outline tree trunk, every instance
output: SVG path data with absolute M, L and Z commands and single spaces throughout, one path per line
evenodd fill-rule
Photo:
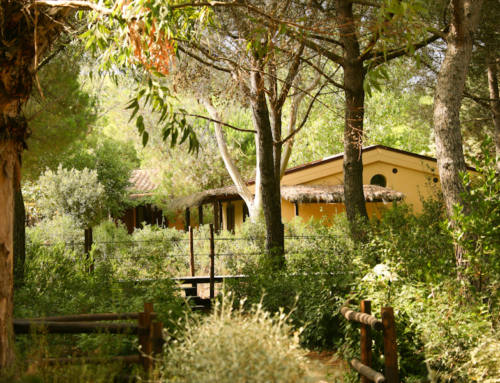
M 4 139 L 0 141 L 0 204 L 1 210 L 0 229 L 0 368 L 11 365 L 14 359 L 14 337 L 12 324 L 13 314 L 13 272 L 14 250 L 14 214 L 15 182 L 20 173 L 20 164 L 19 157 L 20 149 L 18 144 L 14 140 L 8 139 Z M 3 127 L 0 132 L 7 130 Z
M 20 180 L 16 180 L 15 184 L 14 219 L 14 285 L 16 288 L 22 286 L 24 282 L 24 275 L 26 252 L 26 236 L 25 225 L 26 217 L 23 196 L 20 184 Z
M 340 39 L 344 46 L 344 61 L 343 68 L 344 72 L 345 102 L 344 154 L 344 192 L 347 217 L 351 225 L 351 230 L 357 238 L 360 234 L 357 223 L 358 219 L 368 219 L 363 189 L 363 172 L 362 155 L 364 108 L 364 99 L 365 95 L 363 86 L 364 76 L 363 62 L 360 58 L 360 50 L 352 8 L 352 2 L 348 0 L 337 0 L 337 15 L 340 34 Z
M 482 1 L 464 0 L 453 0 L 451 4 L 452 8 L 452 18 L 450 30 L 446 38 L 447 46 L 445 57 L 438 74 L 435 96 L 433 118 L 437 160 L 443 195 L 447 211 L 448 217 L 452 219 L 454 206 L 458 204 L 463 206 L 464 202 L 461 195 L 465 190 L 459 173 L 467 171 L 463 151 L 461 129 L 459 115 L 468 66 L 471 58 L 473 39 L 473 34 L 476 29 Z M 455 248 L 457 264 L 459 271 L 465 267 L 465 262 L 463 258 L 463 249 L 456 244 Z M 463 211 L 467 212 L 467 207 L 465 206 Z
M 220 123 L 214 122 L 215 135 L 220 154 L 227 170 L 239 194 L 248 208 L 250 218 L 253 222 L 256 220 L 258 213 L 254 206 L 254 197 L 246 185 L 236 165 L 232 156 L 231 155 L 227 146 L 222 127 Z M 211 118 L 216 121 L 221 121 L 221 117 L 216 109 L 208 99 L 200 99 Z
M 279 165 L 276 173 L 273 145 L 273 136 L 269 113 L 265 96 L 264 81 L 262 75 L 262 65 L 257 58 L 255 70 L 250 73 L 251 93 L 251 103 L 253 122 L 257 132 L 257 145 L 258 169 L 260 173 L 262 199 L 267 232 L 266 239 L 266 246 L 275 267 L 281 267 L 284 263 L 284 229 L 281 220 L 281 200 L 279 182 Z
M 489 59 L 487 71 L 488 73 L 488 82 L 489 90 L 490 106 L 495 129 L 495 142 L 496 152 L 497 170 L 497 174 L 500 174 L 500 104 L 498 84 L 497 73 L 497 65 L 496 61 L 494 57 Z

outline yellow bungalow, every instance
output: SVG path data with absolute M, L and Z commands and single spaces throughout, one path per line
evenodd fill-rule
M 436 159 L 430 157 L 380 145 L 376 145 L 363 148 L 363 176 L 364 190 L 369 216 L 380 216 L 381 211 L 389 206 L 391 202 L 403 200 L 413 207 L 415 213 L 422 212 L 422 199 L 436 196 L 440 189 Z M 305 220 L 328 218 L 345 211 L 343 189 L 343 153 L 287 169 L 281 181 L 282 209 L 282 218 L 285 223 L 298 216 Z M 228 230 L 233 230 L 243 223 L 248 214 L 245 204 L 236 192 L 235 186 L 209 190 L 176 200 L 172 204 L 177 208 L 187 209 L 184 223 L 187 227 L 190 222 L 189 208 L 198 207 L 200 223 L 203 223 L 203 205 L 212 204 L 214 211 L 214 221 L 216 228 L 221 227 Z M 248 184 L 252 188 L 252 183 Z

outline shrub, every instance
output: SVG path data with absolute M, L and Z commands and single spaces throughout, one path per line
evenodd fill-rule
M 474 165 L 480 174 L 475 177 L 467 172 L 461 176 L 467 192 L 462 196 L 466 209 L 459 205 L 454 206 L 454 213 L 452 219 L 455 224 L 448 224 L 449 229 L 455 240 L 465 251 L 464 257 L 467 264 L 466 270 L 462 270 L 469 278 L 478 291 L 486 296 L 495 296 L 500 285 L 500 178 L 497 173 L 497 162 L 494 156 L 487 151 L 489 140 L 483 144 L 483 152 L 484 158 L 483 163 L 476 159 Z
M 283 312 L 279 315 L 273 316 L 263 310 L 261 305 L 254 306 L 249 312 L 244 312 L 241 307 L 233 310 L 231 301 L 225 297 L 210 316 L 202 321 L 193 321 L 188 324 L 181 340 L 175 341 L 168 349 L 163 360 L 161 382 L 204 382 L 231 383 L 274 382 L 279 383 L 304 382 L 303 355 L 299 348 L 298 338 L 299 332 L 292 332 L 292 328 L 287 323 L 287 317 Z
M 74 244 L 74 248 L 75 250 L 79 244 L 83 253 L 83 234 L 84 234 L 79 225 L 71 216 L 64 214 L 55 216 L 51 219 L 46 218 L 37 223 L 36 226 L 26 227 L 26 233 L 27 245 L 33 244 L 48 245 L 54 245 L 59 243 L 71 245 Z
M 102 201 L 105 196 L 105 191 L 103 186 L 98 180 L 98 176 L 96 171 L 87 169 L 79 170 L 73 169 L 69 170 L 65 169 L 60 165 L 55 173 L 49 169 L 39 178 L 38 185 L 40 194 L 39 198 L 36 202 L 41 214 L 47 218 L 51 218 L 58 214 L 66 214 L 72 216 L 75 221 L 79 223 L 81 227 L 88 227 L 97 223 L 102 216 Z
M 471 358 L 471 352 L 476 349 L 485 333 L 491 333 L 492 323 L 486 308 L 474 301 L 469 301 L 455 293 L 461 288 L 454 278 L 443 279 L 440 284 L 426 284 L 406 280 L 395 274 L 396 267 L 378 265 L 375 269 L 355 284 L 356 288 L 351 292 L 353 298 L 371 300 L 373 314 L 378 317 L 382 306 L 392 306 L 395 310 L 400 376 L 403 381 L 447 381 L 466 382 L 471 381 L 466 367 Z M 359 326 L 344 321 L 344 339 L 338 341 L 338 345 L 345 359 L 359 356 Z M 374 368 L 383 371 L 382 344 L 381 334 L 376 333 L 376 355 L 374 359 Z M 377 273 L 383 268 L 386 272 Z M 477 369 L 485 366 L 475 365 Z
M 37 242 L 28 242 L 24 285 L 15 292 L 14 316 L 19 318 L 86 313 L 119 312 L 133 312 L 142 311 L 144 302 L 153 302 L 159 317 L 169 329 L 177 327 L 177 319 L 182 316 L 187 309 L 182 298 L 178 296 L 174 282 L 167 278 L 156 280 L 146 285 L 137 284 L 132 281 L 121 280 L 109 262 L 96 262 L 93 273 L 88 273 L 88 260 L 79 253 L 72 250 L 61 243 L 51 246 L 45 246 Z M 137 349 L 136 337 L 99 335 L 83 335 L 50 336 L 48 340 L 52 356 L 59 354 L 66 355 L 74 353 L 108 354 L 115 355 L 121 353 L 129 354 Z M 33 340 L 27 336 L 19 336 L 17 340 L 21 353 L 32 352 Z
M 357 254 L 357 248 L 347 234 L 346 221 L 340 219 L 333 227 L 317 229 L 313 226 L 306 225 L 299 221 L 287 226 L 287 235 L 296 236 L 286 240 L 286 266 L 281 270 L 277 271 L 269 267 L 267 257 L 255 257 L 247 260 L 241 272 L 248 277 L 244 280 L 226 281 L 227 288 L 240 300 L 246 299 L 247 307 L 262 302 L 264 308 L 273 313 L 278 312 L 282 307 L 286 312 L 296 308 L 290 315 L 291 321 L 296 328 L 304 327 L 300 340 L 303 345 L 312 348 L 332 348 L 336 339 L 341 338 L 339 310 L 351 288 L 351 282 L 368 267 Z

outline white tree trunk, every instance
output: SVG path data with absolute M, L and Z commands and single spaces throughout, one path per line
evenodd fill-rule
M 262 200 L 260 190 L 260 173 L 257 168 L 255 191 L 255 198 L 250 191 L 242 177 L 240 172 L 235 163 L 234 160 L 229 151 L 221 124 L 216 121 L 221 121 L 221 118 L 217 110 L 213 105 L 210 100 L 203 98 L 201 101 L 214 123 L 215 135 L 220 154 L 227 170 L 239 194 L 246 204 L 248 208 L 250 219 L 254 222 L 259 212 L 262 208 Z

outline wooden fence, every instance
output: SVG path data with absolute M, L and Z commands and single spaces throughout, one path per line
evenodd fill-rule
M 393 307 L 383 307 L 381 310 L 382 321 L 371 315 L 371 302 L 364 299 L 361 303 L 361 312 L 354 311 L 345 306 L 341 308 L 340 313 L 349 321 L 361 323 L 361 361 L 353 358 L 350 362 L 351 366 L 361 375 L 361 383 L 367 383 L 371 381 L 377 383 L 399 383 L 399 376 L 397 358 L 397 349 L 395 323 Z M 385 376 L 379 372 L 372 369 L 372 340 L 371 329 L 383 332 Z
M 156 321 L 157 314 L 153 311 L 153 303 L 144 303 L 144 312 L 118 313 L 84 314 L 23 319 L 14 319 L 14 331 L 16 335 L 37 332 L 53 334 L 107 333 L 112 334 L 137 335 L 140 347 L 140 353 L 133 355 L 98 358 L 79 357 L 69 358 L 48 358 L 43 361 L 48 364 L 93 363 L 120 362 L 141 364 L 147 374 L 152 370 L 154 363 L 154 356 L 160 354 L 164 343 L 162 322 Z M 136 320 L 137 324 L 129 323 L 98 323 L 105 321 L 115 321 Z
M 215 248 L 214 225 L 210 223 L 209 228 L 210 238 L 209 236 L 210 244 L 210 255 L 209 284 L 209 289 L 210 299 L 213 299 L 215 295 Z M 189 230 L 189 243 L 190 261 L 190 265 L 191 277 L 195 277 L 196 273 L 195 266 L 194 243 L 193 229 L 190 225 Z M 198 285 L 192 284 L 193 289 Z M 189 296 L 187 292 L 186 290 L 186 295 Z

